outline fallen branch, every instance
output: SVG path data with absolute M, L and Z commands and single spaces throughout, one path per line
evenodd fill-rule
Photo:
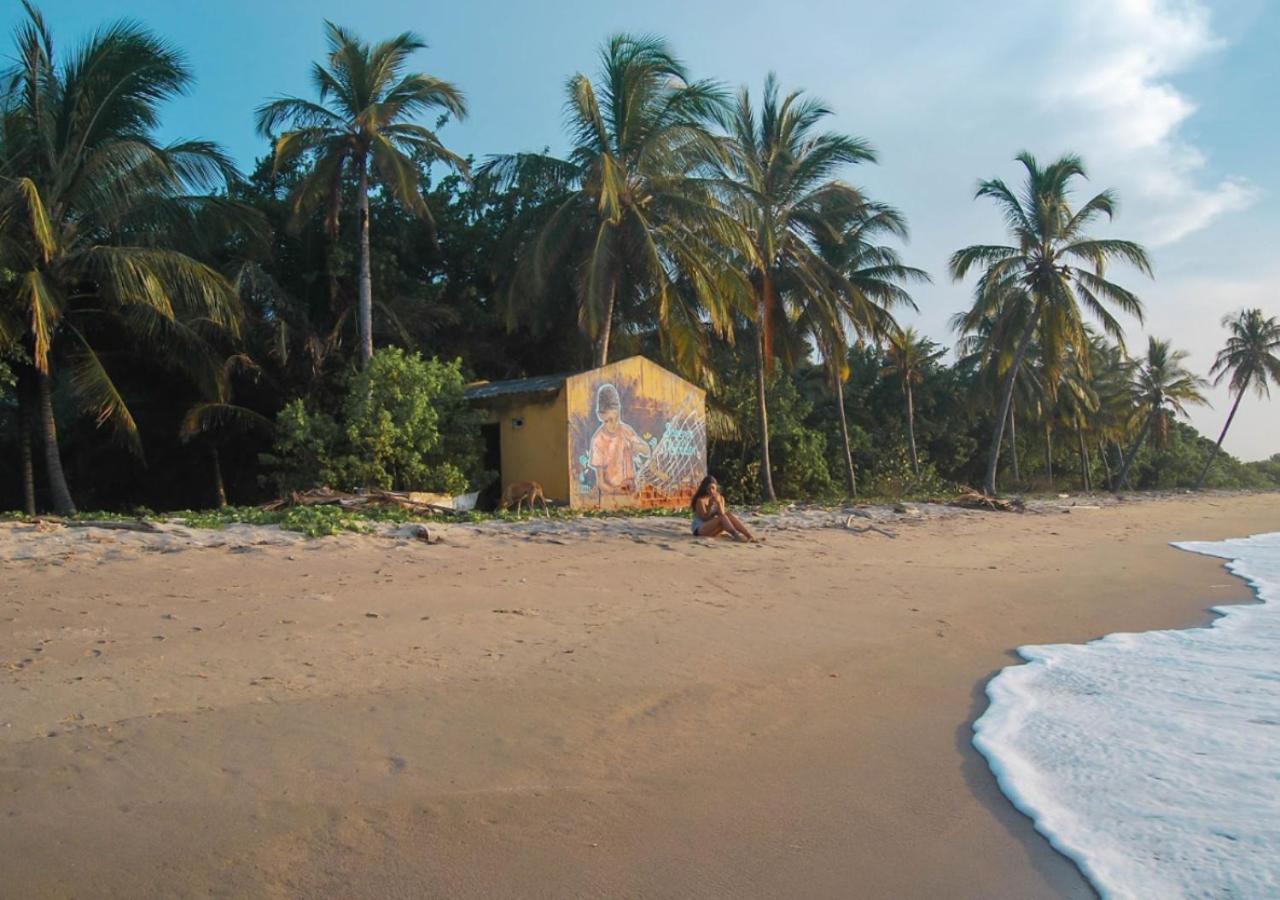
M 854 533 L 860 534 L 870 532 L 875 532 L 883 535 L 891 539 L 896 539 L 897 535 L 874 524 L 870 524 L 863 526 L 856 526 L 852 524 L 854 516 L 850 516 L 846 522 L 846 528 Z
M 1025 507 L 1021 500 L 1016 499 L 1008 500 L 989 496 L 972 489 L 965 489 L 956 497 L 944 502 L 950 506 L 971 509 L 981 509 L 990 511 L 1013 512 L 1025 512 Z

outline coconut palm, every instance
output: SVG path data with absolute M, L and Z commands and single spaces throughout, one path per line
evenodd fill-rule
M 55 59 L 52 37 L 37 9 L 23 0 L 28 20 L 16 29 L 17 64 L 5 77 L 0 110 L 0 269 L 7 270 L 9 283 L 0 295 L 0 344 L 19 345 L 26 360 L 22 398 L 35 397 L 53 506 L 63 514 L 75 511 L 61 463 L 52 399 L 54 369 L 68 370 L 68 386 L 100 424 L 110 423 L 132 448 L 139 449 L 137 426 L 94 343 L 101 330 L 123 331 L 143 340 L 145 349 L 158 357 L 182 358 L 199 345 L 201 329 L 235 330 L 238 320 L 237 296 L 216 270 L 170 248 L 174 237 L 194 226 L 195 220 L 222 212 L 233 218 L 243 210 L 224 201 L 189 196 L 189 191 L 224 187 L 236 177 L 231 163 L 215 145 L 198 140 L 162 145 L 153 136 L 161 103 L 187 89 L 192 77 L 180 53 L 139 26 L 123 21 L 100 30 L 62 62 Z
M 1216 385 L 1229 378 L 1229 391 L 1235 394 L 1235 399 L 1221 433 L 1197 480 L 1196 489 L 1200 489 L 1233 421 L 1243 395 L 1251 388 L 1259 398 L 1269 397 L 1270 382 L 1280 385 L 1280 319 L 1265 317 L 1261 309 L 1256 308 L 1242 311 L 1234 316 L 1224 317 L 1222 324 L 1231 331 L 1226 345 L 1217 355 L 1210 372 Z
M 179 430 L 179 438 L 186 444 L 205 434 L 215 505 L 221 509 L 228 505 L 227 495 L 221 462 L 220 445 L 224 434 L 244 434 L 255 431 L 267 435 L 273 434 L 274 422 L 260 413 L 233 402 L 233 379 L 238 375 L 246 375 L 255 381 L 261 376 L 261 368 L 249 355 L 237 352 L 232 354 L 215 366 L 206 366 L 202 371 L 193 373 L 201 398 L 188 409 Z
M 976 196 L 993 198 L 1001 210 L 1014 243 L 1007 245 L 973 245 L 957 251 L 949 261 L 953 278 L 960 281 L 975 267 L 983 270 L 976 286 L 974 303 L 962 321 L 967 330 L 988 316 L 1016 316 L 1024 320 L 1003 385 L 988 456 L 984 490 L 995 494 L 998 458 L 1015 382 L 1031 342 L 1038 334 L 1041 353 L 1050 367 L 1060 364 L 1066 345 L 1084 346 L 1084 310 L 1100 322 L 1104 332 L 1121 341 L 1124 329 L 1108 308 L 1108 303 L 1140 320 L 1143 312 L 1138 296 L 1106 278 L 1106 265 L 1119 259 L 1149 275 L 1152 270 L 1143 247 L 1131 241 L 1090 237 L 1085 230 L 1100 216 L 1113 217 L 1117 198 L 1111 191 L 1100 192 L 1075 210 L 1071 202 L 1072 181 L 1086 176 L 1081 159 L 1069 154 L 1043 168 L 1029 152 L 1016 157 L 1026 171 L 1026 182 L 1020 196 L 999 179 L 980 182 Z
M 945 350 L 918 334 L 913 327 L 893 331 L 889 336 L 886 351 L 886 364 L 881 373 L 899 380 L 903 390 L 907 414 L 909 448 L 913 472 L 918 478 L 919 474 L 919 462 L 915 437 L 913 388 L 923 382 L 929 366 L 944 354 Z
M 723 175 L 735 188 L 726 196 L 736 219 L 745 225 L 750 239 L 750 252 L 743 257 L 752 291 L 752 317 L 755 333 L 757 400 L 759 418 L 762 492 L 767 500 L 775 499 L 770 461 L 766 390 L 767 373 L 773 361 L 773 334 L 785 315 L 783 293 L 802 294 L 835 309 L 841 304 L 841 295 L 855 296 L 856 289 L 839 269 L 822 257 L 821 245 L 838 243 L 845 223 L 867 204 L 860 191 L 837 177 L 846 165 L 875 161 L 874 150 L 863 140 L 841 134 L 816 130 L 832 110 L 797 91 L 782 97 L 774 74 L 767 76 L 758 111 L 748 90 L 742 87 L 724 122 L 732 148 Z
M 705 365 L 706 331 L 728 336 L 733 325 L 734 299 L 746 291 L 721 261 L 743 243 L 740 227 L 719 205 L 704 170 L 719 151 L 708 125 L 724 99 L 720 88 L 710 81 L 694 81 L 663 40 L 654 37 L 618 34 L 602 47 L 598 79 L 575 73 L 566 84 L 566 111 L 572 147 L 567 158 L 527 153 L 492 157 L 480 171 L 502 183 L 531 185 L 550 198 L 516 222 L 515 260 L 502 292 L 511 325 L 534 302 L 545 302 L 554 289 L 567 280 L 576 299 L 579 328 L 592 344 L 595 366 L 607 364 L 616 327 L 622 323 L 655 322 L 666 352 L 686 371 L 698 372 Z
M 1087 370 L 1082 373 L 1086 379 L 1088 393 L 1095 400 L 1092 408 L 1086 411 L 1087 430 L 1093 436 L 1109 489 L 1114 485 L 1108 450 L 1112 447 L 1118 447 L 1125 434 L 1132 410 L 1131 384 L 1133 365 L 1119 346 L 1090 329 L 1089 337 Z
M 830 294 L 824 292 L 812 293 L 803 289 L 783 294 L 784 305 L 791 307 L 820 354 L 832 386 L 839 415 L 844 450 L 847 486 L 851 496 L 857 497 L 856 476 L 844 402 L 844 383 L 849 377 L 848 350 L 850 337 L 878 342 L 898 329 L 891 310 L 899 306 L 917 308 L 904 284 L 931 280 L 925 271 L 904 265 L 895 249 L 879 242 L 885 235 L 905 239 L 908 233 L 904 217 L 894 208 L 873 202 L 855 211 L 836 243 L 822 242 L 819 247 L 825 261 L 847 282 L 847 288 Z
M 969 394 L 970 405 L 976 411 L 990 409 L 998 405 L 1001 388 L 1012 365 L 1013 352 L 1024 323 L 1015 316 L 985 316 L 976 323 L 966 324 L 966 313 L 962 312 L 951 317 L 951 326 L 960 333 L 956 348 L 958 367 L 975 373 L 975 390 Z M 1019 411 L 1033 408 L 1036 388 L 1024 366 L 1015 377 L 1014 392 L 1011 398 L 1007 423 L 1012 477 L 1015 484 L 1021 483 L 1017 431 Z
M 1056 384 L 1046 384 L 1046 458 L 1051 490 L 1053 486 L 1053 462 L 1052 439 L 1055 432 L 1065 431 L 1076 439 L 1082 490 L 1091 491 L 1090 460 L 1086 440 L 1086 433 L 1098 408 L 1099 399 L 1093 385 L 1089 368 L 1089 355 L 1091 344 L 1087 343 L 1083 349 L 1069 348 L 1059 372 Z M 1088 332 L 1087 337 L 1091 339 L 1095 336 Z
M 1142 423 L 1117 479 L 1116 490 L 1125 485 L 1132 466 L 1146 439 L 1153 434 L 1157 446 L 1166 444 L 1171 420 L 1176 416 L 1187 417 L 1187 405 L 1203 405 L 1207 403 L 1201 391 L 1208 382 L 1186 369 L 1183 363 L 1189 353 L 1172 349 L 1170 342 L 1150 337 L 1146 357 L 1139 362 L 1130 387 L 1136 404 L 1135 415 L 1141 418 Z
M 257 109 L 257 127 L 264 136 L 274 139 L 274 166 L 277 171 L 307 153 L 315 160 L 312 168 L 291 193 L 290 202 L 296 218 L 323 206 L 330 239 L 337 237 L 345 177 L 355 177 L 359 224 L 358 327 L 362 365 L 367 363 L 373 352 L 369 195 L 372 175 L 400 204 L 432 225 L 432 217 L 423 195 L 420 161 L 441 161 L 455 170 L 466 172 L 467 162 L 445 147 L 434 131 L 412 120 L 435 110 L 463 119 L 466 114 L 466 101 L 457 86 L 431 75 L 405 72 L 410 56 L 427 45 L 410 31 L 376 44 L 362 42 L 351 32 L 326 20 L 325 27 L 329 50 L 325 65 L 313 64 L 311 75 L 318 101 L 289 97 L 274 99 Z M 281 126 L 289 128 L 276 137 Z

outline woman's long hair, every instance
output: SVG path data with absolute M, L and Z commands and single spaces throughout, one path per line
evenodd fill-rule
M 694 495 L 691 501 L 691 509 L 696 513 L 698 501 L 708 494 L 712 485 L 719 485 L 714 476 L 707 475 L 701 482 Z

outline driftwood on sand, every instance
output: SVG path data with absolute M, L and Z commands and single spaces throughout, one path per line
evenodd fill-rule
M 850 515 L 846 520 L 845 527 L 849 530 L 855 533 L 862 534 L 872 532 L 878 533 L 892 539 L 896 539 L 896 534 L 878 526 L 873 524 L 869 524 L 860 526 L 854 524 L 854 516 Z
M 947 505 L 961 508 L 1020 513 L 1025 511 L 1025 507 L 1022 501 L 1017 499 L 1008 500 L 990 496 L 967 487 L 960 492 L 958 496 L 943 502 Z
M 358 510 L 384 508 L 397 508 L 421 515 L 445 515 L 454 516 L 463 515 L 461 511 L 426 498 L 434 498 L 443 495 L 426 495 L 415 492 L 392 491 L 375 489 L 354 493 L 336 491 L 329 488 L 318 488 L 305 491 L 295 491 L 285 497 L 274 500 L 261 506 L 264 511 L 275 511 L 288 508 L 333 505 L 346 509 Z

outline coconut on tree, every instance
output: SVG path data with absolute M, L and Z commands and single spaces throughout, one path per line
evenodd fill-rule
M 1202 487 L 1211 466 L 1219 452 L 1245 393 L 1251 390 L 1260 398 L 1269 398 L 1270 383 L 1280 384 L 1280 320 L 1274 317 L 1266 317 L 1261 309 L 1253 308 L 1224 318 L 1222 323 L 1230 332 L 1226 345 L 1220 350 L 1210 371 L 1215 387 L 1227 379 L 1230 392 L 1236 396 L 1219 437 L 1197 479 L 1196 490 Z
M 375 44 L 363 42 L 350 31 L 326 20 L 325 27 L 329 51 L 324 64 L 312 64 L 311 77 L 317 100 L 282 96 L 263 105 L 257 110 L 257 127 L 264 136 L 274 139 L 273 164 L 276 172 L 304 157 L 311 168 L 290 193 L 289 202 L 296 221 L 322 208 L 329 237 L 336 240 L 346 181 L 354 178 L 358 221 L 358 259 L 357 318 L 361 364 L 366 364 L 373 354 L 372 285 L 370 254 L 370 188 L 375 181 L 401 205 L 431 226 L 433 217 L 424 197 L 421 163 L 441 162 L 465 174 L 468 163 L 443 144 L 435 131 L 415 121 L 425 114 L 442 113 L 461 119 L 468 112 L 463 94 L 454 84 L 431 75 L 406 71 L 413 54 L 427 46 L 421 38 L 409 31 Z
M 1012 344 L 1012 356 L 1000 393 L 988 454 L 984 490 L 995 495 L 998 459 L 1015 385 L 1031 343 L 1037 336 L 1041 355 L 1050 368 L 1061 363 L 1066 346 L 1085 346 L 1085 313 L 1097 320 L 1105 333 L 1122 342 L 1124 330 L 1109 306 L 1142 320 L 1143 308 L 1138 296 L 1108 279 L 1107 266 L 1114 261 L 1126 262 L 1148 276 L 1152 272 L 1145 250 L 1133 241 L 1092 237 L 1087 229 L 1101 217 L 1113 218 L 1117 202 L 1113 191 L 1101 191 L 1076 209 L 1071 201 L 1074 182 L 1087 176 L 1080 157 L 1068 154 L 1043 168 L 1031 154 L 1023 152 L 1017 158 L 1025 170 L 1025 184 L 1019 194 L 999 179 L 980 182 L 975 197 L 995 200 L 1005 220 L 1012 243 L 971 245 L 956 252 L 949 261 L 953 279 L 962 281 L 972 270 L 981 270 L 972 307 L 960 320 L 962 332 L 976 328 L 984 318 L 1021 318 L 1021 330 L 1002 330 Z

